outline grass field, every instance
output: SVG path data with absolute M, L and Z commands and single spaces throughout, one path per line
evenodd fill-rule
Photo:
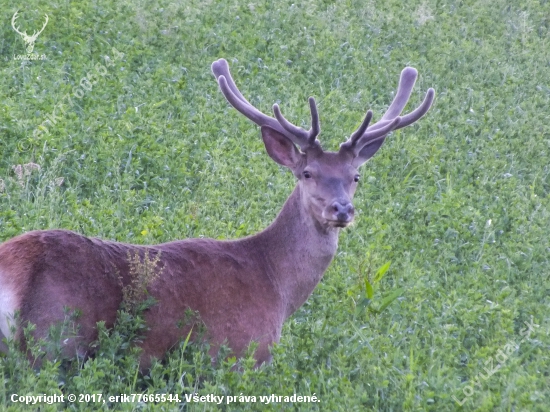
M 341 233 L 339 253 L 309 300 L 286 324 L 272 364 L 255 370 L 251 356 L 244 360 L 241 372 L 233 371 L 234 358 L 212 367 L 205 345 L 183 343 L 146 376 L 136 373 L 137 356 L 130 343 L 140 335 L 140 318 L 124 314 L 114 332 L 100 332 L 100 355 L 84 363 L 80 360 L 47 362 L 37 371 L 17 350 L 0 359 L 0 410 L 155 410 L 484 411 L 547 411 L 550 404 L 550 166 L 550 2 L 546 0 L 505 1 L 371 0 L 287 2 L 247 1 L 29 1 L 16 5 L 0 0 L 0 242 L 32 229 L 65 228 L 90 236 L 141 244 L 191 237 L 237 238 L 262 230 L 273 220 L 294 185 L 293 176 L 267 157 L 257 128 L 226 103 L 210 71 L 210 64 L 221 56 L 228 60 L 239 89 L 264 113 L 277 101 L 286 117 L 304 126 L 308 123 L 307 96 L 315 95 L 320 109 L 323 147 L 333 150 L 356 129 L 369 106 L 378 120 L 392 99 L 402 67 L 415 66 L 420 75 L 408 107 L 418 105 L 428 87 L 436 88 L 435 107 L 416 125 L 392 134 L 377 155 L 362 169 L 362 179 L 354 202 L 358 212 L 355 225 Z M 11 401 L 12 394 L 100 394 L 104 396 L 123 394 L 179 394 L 182 403 L 64 403 L 27 406 Z M 19 9 L 18 26 L 29 33 L 42 26 L 45 12 L 50 19 L 33 50 L 46 60 L 18 60 L 27 46 L 11 26 L 12 15 Z M 318 403 L 260 403 L 259 395 L 316 395 Z M 235 402 L 222 404 L 187 402 L 183 395 L 235 396 Z M 390 261 L 390 266 L 368 302 L 365 283 Z M 399 296 L 385 308 L 384 301 L 396 291 Z

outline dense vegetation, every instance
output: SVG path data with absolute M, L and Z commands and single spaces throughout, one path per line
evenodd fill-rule
M 132 346 L 143 327 L 139 314 L 123 311 L 115 331 L 100 330 L 98 356 L 90 360 L 53 360 L 36 369 L 15 349 L 0 360 L 0 402 L 2 410 L 39 410 L 10 401 L 12 394 L 104 394 L 179 394 L 181 403 L 40 403 L 40 410 L 216 410 L 545 411 L 550 403 L 549 315 L 550 311 L 550 53 L 550 1 L 368 0 L 288 2 L 248 1 L 48 1 L 30 0 L 17 6 L 3 1 L 0 39 L 0 242 L 32 229 L 65 228 L 90 236 L 142 244 L 191 237 L 234 238 L 256 233 L 272 221 L 294 185 L 292 175 L 272 162 L 265 153 L 257 128 L 226 104 L 209 69 L 212 60 L 227 57 L 240 90 L 265 113 L 278 101 L 286 117 L 306 126 L 308 118 L 307 96 L 317 96 L 324 147 L 334 150 L 355 129 L 370 106 L 378 119 L 392 99 L 401 69 L 410 64 L 421 73 L 409 107 L 416 106 L 429 86 L 436 88 L 435 106 L 417 125 L 392 134 L 377 155 L 363 169 L 356 200 L 357 224 L 341 233 L 339 253 L 310 299 L 286 324 L 272 364 L 255 370 L 249 356 L 236 372 L 233 358 L 212 367 L 205 346 L 185 341 L 147 375 L 138 374 L 136 350 Z M 20 29 L 32 33 L 49 15 L 49 24 L 37 39 L 33 53 L 46 54 L 47 60 L 18 60 L 27 46 L 9 23 L 18 6 Z M 317 396 L 319 403 L 260 403 L 259 395 Z M 185 394 L 235 396 L 232 404 L 186 402 Z M 239 402 L 239 395 L 257 397 L 257 402 Z

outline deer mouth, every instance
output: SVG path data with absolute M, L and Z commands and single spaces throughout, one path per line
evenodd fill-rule
M 352 223 L 353 220 L 346 220 L 348 221 L 340 220 L 327 220 L 328 225 L 332 227 L 340 228 L 344 228 L 348 226 Z

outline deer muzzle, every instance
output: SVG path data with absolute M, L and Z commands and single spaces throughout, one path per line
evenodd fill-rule
M 346 227 L 353 221 L 354 217 L 354 208 L 353 204 L 349 201 L 340 199 L 341 200 L 336 200 L 329 205 L 325 211 L 325 217 L 330 225 L 337 227 Z

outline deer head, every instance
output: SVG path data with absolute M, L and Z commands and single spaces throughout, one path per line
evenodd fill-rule
M 32 53 L 34 49 L 35 42 L 37 38 L 42 32 L 45 28 L 47 24 L 49 19 L 47 14 L 45 14 L 45 21 L 42 27 L 38 32 L 36 30 L 30 37 L 26 32 L 22 32 L 16 27 L 15 22 L 18 17 L 18 12 L 16 11 L 12 18 L 12 26 L 15 31 L 22 36 L 24 41 L 27 45 L 26 50 L 28 54 Z
M 371 125 L 372 111 L 368 110 L 362 123 L 346 142 L 341 144 L 338 153 L 323 150 L 317 138 L 320 132 L 319 117 L 314 97 L 309 97 L 311 116 L 311 127 L 308 131 L 294 125 L 284 118 L 277 104 L 273 106 L 274 118 L 263 114 L 249 103 L 238 90 L 231 76 L 226 59 L 219 59 L 212 64 L 212 70 L 224 95 L 230 104 L 248 118 L 261 127 L 262 138 L 269 156 L 276 162 L 290 169 L 298 180 L 297 184 L 301 195 L 302 207 L 314 217 L 318 225 L 325 230 L 347 227 L 354 219 L 354 208 L 352 201 L 359 179 L 358 168 L 371 158 L 383 144 L 385 138 L 390 132 L 407 126 L 417 121 L 429 110 L 434 98 L 434 90 L 430 88 L 420 106 L 406 116 L 400 116 L 410 96 L 418 73 L 414 68 L 408 67 L 402 71 L 396 96 L 387 111 L 377 123 Z

